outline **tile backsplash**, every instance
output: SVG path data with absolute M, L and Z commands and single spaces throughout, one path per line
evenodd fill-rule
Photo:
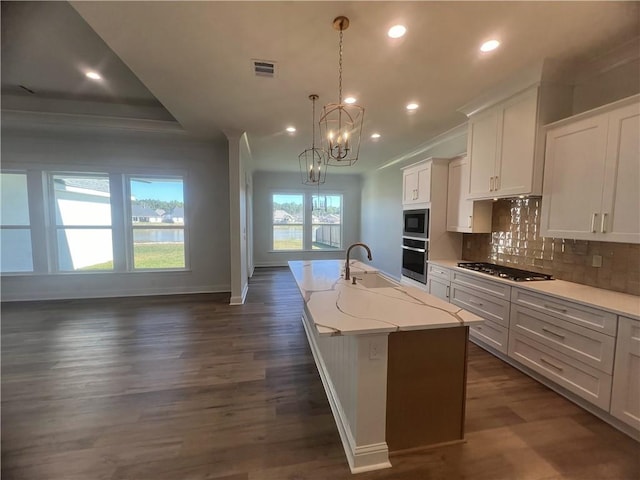
M 553 275 L 555 278 L 636 295 L 640 295 L 640 245 L 634 244 L 549 238 L 541 238 L 540 232 L 541 198 L 536 196 L 523 199 L 502 199 L 493 203 L 492 234 L 464 234 L 462 256 L 463 260 L 489 262 Z M 601 259 L 601 267 L 593 267 Z

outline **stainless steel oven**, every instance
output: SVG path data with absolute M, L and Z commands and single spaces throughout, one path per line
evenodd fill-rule
M 419 239 L 403 237 L 402 254 L 402 275 L 403 275 L 419 282 L 426 284 L 426 275 L 427 269 L 426 264 L 428 256 L 428 241 L 425 239 Z
M 403 236 L 406 237 L 422 238 L 427 239 L 429 238 L 429 209 L 422 209 L 418 210 L 404 210 L 403 213 L 404 219 Z

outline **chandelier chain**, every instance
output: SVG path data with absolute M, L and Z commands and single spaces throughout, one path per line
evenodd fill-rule
M 343 48 L 343 30 L 341 27 L 339 34 L 339 104 L 342 104 L 342 70 Z

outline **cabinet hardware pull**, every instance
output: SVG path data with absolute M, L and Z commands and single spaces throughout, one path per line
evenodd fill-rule
M 565 339 L 565 336 L 555 332 L 543 327 L 542 329 L 543 331 L 553 335 L 559 338 L 564 339 Z
M 450 298 L 450 286 L 446 286 L 446 298 Z
M 469 303 L 479 306 L 482 306 L 483 304 L 482 302 L 478 302 L 473 300 L 474 299 L 468 299 Z
M 494 189 L 494 177 L 492 177 L 494 176 L 490 177 L 490 191 L 493 191 Z
M 541 356 L 540 361 L 548 365 L 561 372 L 563 371 L 563 368 L 556 365 L 554 363 L 550 362 L 544 358 L 542 358 Z
M 496 191 L 500 189 L 500 178 L 501 177 L 497 176 L 495 178 L 495 189 Z
M 552 305 L 546 304 L 544 304 L 544 307 L 551 310 L 557 311 L 563 313 L 567 313 L 567 309 L 559 307 L 556 307 Z
M 592 214 L 591 225 L 591 231 L 592 233 L 596 233 L 596 229 L 595 225 L 597 214 L 598 213 L 594 213 Z
M 468 220 L 469 218 L 468 223 L 468 228 L 472 228 L 472 215 L 469 215 Z
M 602 233 L 606 233 L 606 218 L 608 214 L 606 213 L 602 213 L 601 220 L 601 231 Z

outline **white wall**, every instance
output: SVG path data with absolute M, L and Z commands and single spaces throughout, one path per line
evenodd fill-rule
M 282 193 L 317 192 L 317 187 L 302 185 L 299 172 L 294 173 L 274 172 L 257 172 L 253 173 L 253 241 L 254 262 L 256 267 L 265 266 L 285 266 L 289 260 L 314 259 L 327 259 L 344 258 L 345 250 L 285 252 L 272 252 L 272 226 L 271 197 L 272 193 Z M 326 183 L 320 186 L 320 194 L 338 193 L 343 195 L 343 244 L 345 248 L 360 240 L 361 176 L 352 174 L 338 174 L 328 173 Z
M 371 172 L 364 177 L 362 192 L 362 213 L 361 222 L 362 240 L 370 246 L 374 255 L 373 264 L 382 271 L 398 279 L 401 275 L 402 218 L 402 167 L 430 157 L 450 158 L 466 151 L 466 124 L 434 139 L 422 149 L 421 153 L 397 163 Z
M 79 169 L 92 169 L 99 172 L 114 170 L 147 174 L 173 172 L 185 173 L 185 195 L 189 249 L 191 262 L 189 271 L 118 273 L 114 272 L 8 275 L 2 277 L 2 301 L 63 298 L 77 298 L 230 291 L 229 240 L 229 197 L 227 152 L 225 147 L 192 141 L 173 133 L 144 133 L 112 129 L 71 131 L 57 127 L 53 130 L 18 128 L 2 128 L 2 156 L 3 168 L 46 168 L 66 170 Z

